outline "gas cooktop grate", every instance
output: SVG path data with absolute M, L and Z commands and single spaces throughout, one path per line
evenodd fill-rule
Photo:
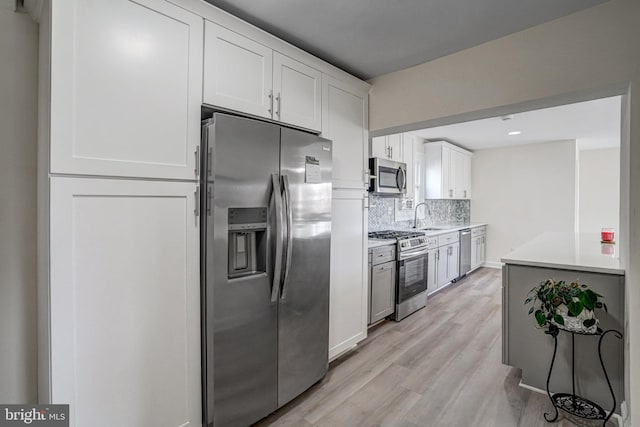
M 367 237 L 374 239 L 391 239 L 406 238 L 419 237 L 424 236 L 424 233 L 411 231 L 383 230 L 385 231 L 369 232 Z

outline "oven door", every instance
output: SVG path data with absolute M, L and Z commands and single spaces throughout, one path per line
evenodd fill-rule
M 396 297 L 396 303 L 399 304 L 426 290 L 427 286 L 428 250 L 425 248 L 409 254 L 402 254 L 398 264 L 398 277 Z

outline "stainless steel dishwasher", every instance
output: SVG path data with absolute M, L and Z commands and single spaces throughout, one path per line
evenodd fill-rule
M 459 278 L 464 277 L 471 269 L 471 229 L 464 229 L 460 231 L 460 258 Z

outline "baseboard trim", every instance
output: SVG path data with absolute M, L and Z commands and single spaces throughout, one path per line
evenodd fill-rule
M 484 267 L 497 269 L 501 269 L 504 264 L 500 262 L 490 261 L 486 261 L 481 265 Z
M 518 385 L 519 385 L 519 387 L 529 390 L 533 392 L 542 394 L 547 395 L 547 392 L 536 387 L 531 386 L 524 383 L 523 383 L 521 379 Z M 623 419 L 622 419 L 621 415 L 614 413 L 611 418 L 612 420 L 615 419 L 616 425 L 619 427 L 624 427 Z M 609 411 L 604 410 L 608 415 Z

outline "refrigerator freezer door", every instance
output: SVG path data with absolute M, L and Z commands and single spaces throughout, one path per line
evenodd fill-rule
M 206 257 L 205 288 L 207 303 L 205 314 L 206 335 L 207 425 L 224 426 L 247 426 L 267 415 L 277 408 L 277 327 L 278 301 L 271 302 L 275 232 L 272 174 L 276 174 L 276 182 L 278 188 L 280 127 L 224 114 L 215 114 L 209 132 L 207 155 L 212 161 L 203 168 L 203 175 L 207 178 L 207 193 L 212 192 L 213 199 L 211 214 L 207 213 L 207 200 L 204 204 L 203 217 L 206 221 L 206 229 L 203 241 Z M 255 258 L 263 260 L 262 273 L 258 264 L 256 273 L 229 279 L 229 253 L 246 251 L 242 244 L 229 247 L 229 238 L 240 235 L 237 216 L 263 213 L 267 208 L 268 228 L 255 232 Z M 276 196 L 280 196 L 280 189 L 276 188 Z
M 283 128 L 281 132 L 281 167 L 283 194 L 285 202 L 285 216 L 291 225 L 285 240 L 285 263 L 279 311 L 278 369 L 278 407 L 284 405 L 322 378 L 327 373 L 328 357 L 330 250 L 331 216 L 331 142 L 313 135 L 290 129 Z

